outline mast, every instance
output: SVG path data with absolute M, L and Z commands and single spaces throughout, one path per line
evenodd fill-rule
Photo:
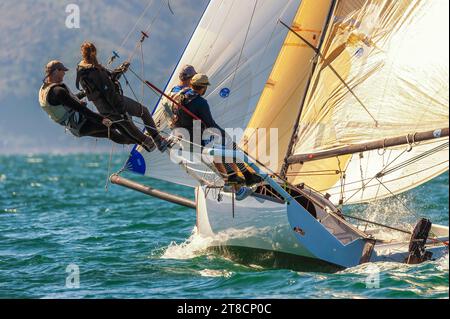
M 288 160 L 292 153 L 293 148 L 295 144 L 295 141 L 297 136 L 298 128 L 303 110 L 306 98 L 311 84 L 312 76 L 314 73 L 317 66 L 317 61 L 318 55 L 316 55 L 315 60 L 312 67 L 311 74 L 308 81 L 300 106 L 299 112 L 295 121 L 294 128 L 286 154 L 283 165 L 280 172 L 280 176 L 284 179 L 286 179 L 287 172 L 290 164 Z M 317 49 L 313 49 L 320 52 L 322 48 L 330 21 L 331 21 L 332 14 L 336 6 L 337 0 L 334 0 L 330 7 L 330 10 L 327 19 L 327 21 L 323 29 L 324 30 L 318 47 Z M 282 22 L 283 25 L 289 29 L 291 29 L 287 25 Z M 307 42 L 308 46 L 310 44 Z

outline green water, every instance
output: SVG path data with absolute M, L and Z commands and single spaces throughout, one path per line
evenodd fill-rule
M 285 298 L 449 298 L 449 284 L 448 255 L 440 260 L 415 266 L 387 263 L 376 264 L 381 269 L 379 289 L 366 288 L 367 270 L 370 264 L 330 274 L 294 271 L 289 269 L 272 269 L 254 265 L 248 266 L 239 264 L 216 253 L 206 251 L 202 240 L 192 234 L 195 224 L 195 211 L 178 207 L 113 185 L 105 193 L 108 155 L 36 156 L 0 156 L 0 298 Z M 448 202 L 449 186 L 448 173 L 400 198 L 418 216 L 427 216 L 437 223 L 448 225 Z M 395 222 L 414 221 L 404 206 L 392 200 L 385 204 L 351 207 L 349 212 L 371 217 L 376 216 L 382 221 L 395 219 Z M 137 178 L 160 188 L 189 197 L 194 196 L 190 189 Z M 72 264 L 79 268 L 79 288 L 65 284 L 69 274 L 67 267 Z M 117 158 L 113 166 L 118 167 L 122 162 Z

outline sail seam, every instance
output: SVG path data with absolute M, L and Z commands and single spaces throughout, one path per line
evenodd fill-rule
M 256 9 L 258 2 L 258 0 L 256 0 L 255 3 L 250 21 L 247 29 L 245 38 L 244 39 L 243 46 L 242 46 L 238 60 L 231 83 L 231 87 L 233 90 L 233 87 L 237 71 L 238 71 L 242 57 L 245 46 L 247 42 L 248 37 L 253 20 L 255 15 Z
M 306 96 L 309 90 L 310 83 L 307 86 L 298 115 L 294 126 L 294 130 L 290 141 L 283 165 L 280 171 L 281 177 L 285 178 L 288 168 L 289 168 L 288 159 L 292 154 L 294 144 L 298 134 L 298 126 L 303 112 L 304 104 L 306 100 Z M 320 43 L 317 50 L 320 52 L 325 41 L 325 35 L 326 37 L 328 27 L 331 20 L 332 15 L 335 9 L 338 0 L 333 0 L 333 3 L 331 4 L 329 14 L 328 13 L 327 21 L 323 29 L 325 32 L 323 32 Z M 311 71 L 311 75 L 309 79 L 309 83 L 311 81 L 312 77 L 317 66 L 317 61 L 316 64 L 312 67 Z
M 186 45 L 181 55 L 179 60 L 175 66 L 170 77 L 166 84 L 164 88 L 164 92 L 166 90 L 182 59 L 188 47 L 191 40 L 194 36 L 197 30 L 199 25 L 203 19 L 209 7 L 209 3 L 204 10 L 200 19 L 198 20 L 197 27 L 192 33 L 190 39 Z M 161 101 L 162 97 L 160 97 L 157 102 L 152 111 L 152 115 L 154 115 Z

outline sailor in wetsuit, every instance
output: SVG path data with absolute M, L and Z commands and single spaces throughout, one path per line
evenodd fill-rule
M 109 129 L 102 123 L 105 118 L 93 112 L 86 107 L 86 103 L 80 100 L 85 96 L 83 91 L 74 95 L 67 86 L 63 83 L 65 74 L 68 69 L 60 61 L 54 60 L 48 63 L 45 70 L 46 76 L 39 92 L 39 102 L 42 108 L 49 116 L 52 120 L 61 125 L 66 127 L 72 134 L 78 137 L 89 136 L 99 138 L 109 138 L 115 142 L 121 144 L 135 144 L 136 142 L 132 137 L 122 135 L 114 129 Z
M 125 63 L 115 70 L 110 71 L 97 62 L 97 51 L 95 45 L 89 42 L 84 42 L 81 47 L 82 60 L 78 66 L 77 73 L 77 88 L 81 85 L 85 91 L 89 100 L 93 102 L 101 115 L 106 117 L 113 122 L 117 129 L 122 133 L 132 136 L 148 151 L 154 150 L 155 144 L 162 153 L 167 147 L 167 141 L 160 135 L 155 123 L 148 109 L 139 103 L 123 95 L 119 80 L 122 75 L 128 70 L 129 63 Z M 150 136 L 143 133 L 131 120 L 131 116 L 140 117 L 144 123 L 146 129 Z

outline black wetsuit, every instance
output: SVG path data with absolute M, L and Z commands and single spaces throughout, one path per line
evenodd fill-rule
M 147 130 L 157 144 L 162 140 L 156 127 L 156 125 L 148 109 L 134 100 L 124 96 L 118 80 L 124 72 L 119 69 L 112 72 L 101 66 L 85 65 L 79 64 L 77 71 L 77 88 L 79 83 L 86 92 L 88 99 L 94 103 L 100 114 L 108 118 L 114 122 L 118 130 L 122 133 L 132 136 L 140 142 L 146 141 L 147 137 L 131 120 L 130 116 L 141 118 Z
M 191 90 L 186 92 L 185 96 L 185 102 L 183 104 L 187 109 L 199 119 L 201 120 L 201 131 L 202 135 L 206 129 L 212 128 L 216 129 L 221 132 L 223 139 L 225 136 L 225 132 L 214 120 L 211 113 L 209 105 L 206 99 L 205 99 L 193 91 Z M 182 109 L 178 109 L 178 121 L 176 124 L 177 127 L 181 127 L 187 129 L 191 135 L 191 139 L 193 136 L 193 124 L 194 118 Z
M 78 112 L 78 114 L 75 113 L 75 117 L 70 119 L 68 125 L 71 132 L 78 137 L 88 136 L 100 138 L 106 138 L 110 137 L 114 142 L 121 144 L 134 144 L 137 142 L 130 137 L 122 135 L 112 128 L 108 134 L 108 128 L 102 123 L 103 117 L 87 108 L 84 104 L 72 97 L 65 87 L 61 86 L 56 86 L 49 90 L 47 100 L 52 105 L 63 105 Z M 75 95 L 81 99 L 86 95 L 82 92 Z

